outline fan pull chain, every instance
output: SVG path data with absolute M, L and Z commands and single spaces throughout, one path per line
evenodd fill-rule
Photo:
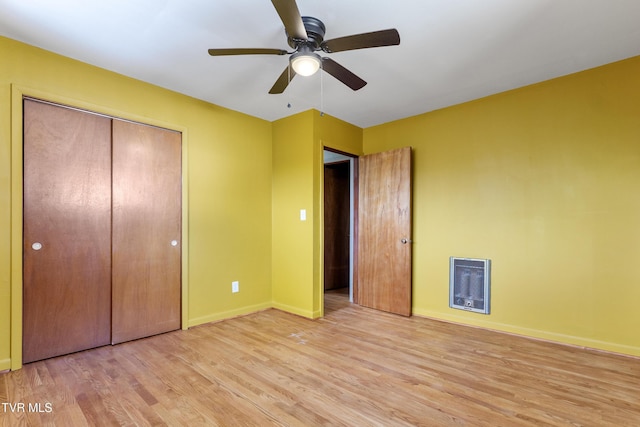
M 324 73 L 323 70 L 320 74 L 320 116 L 323 117 L 324 115 L 324 84 L 323 86 L 324 78 Z
M 288 80 L 288 84 L 290 84 L 291 80 L 291 67 L 290 62 L 288 66 L 287 65 Z M 287 104 L 287 108 L 291 108 L 291 104 L 289 101 Z

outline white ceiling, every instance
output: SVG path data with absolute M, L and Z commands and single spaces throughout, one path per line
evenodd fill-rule
M 297 0 L 301 15 L 319 17 L 327 26 L 326 39 L 396 27 L 401 37 L 401 45 L 336 53 L 327 55 L 368 82 L 367 86 L 355 93 L 326 73 L 294 79 L 282 95 L 269 95 L 268 91 L 287 64 L 288 56 L 208 56 L 207 48 L 263 47 L 291 50 L 287 44 L 283 25 L 271 2 L 265 0 L 0 0 L 0 34 L 48 50 L 222 106 L 271 121 L 299 112 L 314 108 L 363 128 L 426 112 L 608 63 L 640 54 L 640 0 Z

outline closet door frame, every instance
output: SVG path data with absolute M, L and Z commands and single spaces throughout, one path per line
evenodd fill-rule
M 102 115 L 112 118 L 154 126 L 182 133 L 182 185 L 181 262 L 181 329 L 188 330 L 188 293 L 189 287 L 187 263 L 188 255 L 188 179 L 184 179 L 188 176 L 188 133 L 186 127 L 173 123 L 150 119 L 127 111 L 90 103 L 48 92 L 13 84 L 11 88 L 11 252 L 10 294 L 11 304 L 10 322 L 11 326 L 10 351 L 11 359 L 9 363 L 11 371 L 22 368 L 23 314 L 23 233 L 22 229 L 23 217 L 23 99 L 28 98 Z

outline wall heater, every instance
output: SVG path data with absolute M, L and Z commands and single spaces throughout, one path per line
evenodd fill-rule
M 490 260 L 486 259 L 479 259 L 450 257 L 450 307 L 454 308 L 486 314 L 490 313 Z

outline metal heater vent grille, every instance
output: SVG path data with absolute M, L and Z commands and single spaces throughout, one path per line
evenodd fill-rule
M 450 307 L 480 313 L 489 314 L 490 266 L 490 260 L 486 259 L 477 259 L 450 257 Z

